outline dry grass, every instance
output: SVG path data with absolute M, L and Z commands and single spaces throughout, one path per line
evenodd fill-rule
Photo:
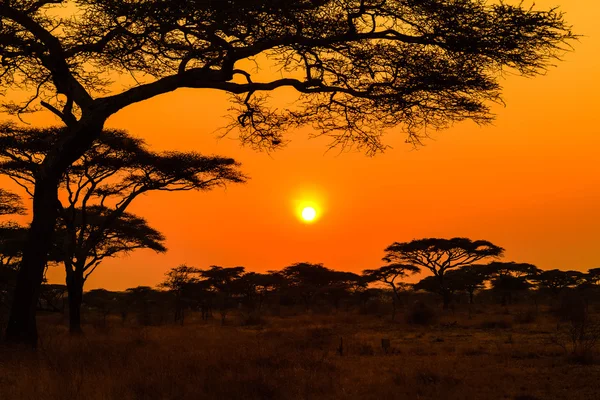
M 193 323 L 186 326 L 138 327 L 123 327 L 115 320 L 107 330 L 88 326 L 84 337 L 70 337 L 63 326 L 50 318 L 42 319 L 41 330 L 43 340 L 37 352 L 24 352 L 0 347 L 0 398 L 5 400 L 56 399 L 392 399 L 597 399 L 600 364 L 580 365 L 571 363 L 561 349 L 549 342 L 557 323 L 547 314 L 522 322 L 517 311 L 510 314 L 497 310 L 481 311 L 469 315 L 466 311 L 444 314 L 431 326 L 410 325 L 404 322 L 392 323 L 387 319 L 346 314 L 332 316 L 310 315 L 282 318 L 269 317 L 262 326 L 220 326 L 216 323 Z M 381 348 L 381 339 L 389 339 L 391 347 L 387 353 Z M 343 342 L 343 356 L 339 355 L 340 337 Z

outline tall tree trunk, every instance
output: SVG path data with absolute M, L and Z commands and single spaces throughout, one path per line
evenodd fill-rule
M 83 272 L 81 269 L 76 267 L 74 271 L 67 272 L 66 284 L 68 293 L 69 307 L 69 326 L 71 334 L 82 334 L 81 321 L 81 308 L 83 297 L 83 284 L 84 286 Z
M 6 338 L 8 342 L 26 344 L 36 347 L 38 338 L 35 316 L 39 293 L 47 263 L 48 255 L 51 248 L 53 235 L 57 217 L 57 209 L 56 204 L 58 193 L 58 185 L 59 179 L 55 176 L 48 176 L 36 181 L 33 203 L 33 218 L 26 241 L 15 287 L 9 320 L 6 331 Z
M 58 186 L 63 174 L 71 164 L 84 154 L 101 132 L 106 118 L 102 116 L 94 120 L 83 116 L 80 122 L 67 132 L 48 154 L 44 160 L 36 177 L 35 187 L 33 199 L 33 217 L 24 248 L 16 283 L 10 315 L 6 331 L 6 338 L 8 342 L 26 344 L 36 347 L 38 336 L 35 315 L 39 293 L 52 244 L 52 239 L 57 219 Z

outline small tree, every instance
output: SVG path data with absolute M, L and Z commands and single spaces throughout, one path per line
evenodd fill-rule
M 458 269 L 447 271 L 445 275 L 445 289 L 451 299 L 456 292 L 464 292 L 468 294 L 469 298 L 469 304 L 474 304 L 474 293 L 478 290 L 484 288 L 484 283 L 486 279 L 485 271 L 479 266 L 465 266 Z M 412 287 L 416 290 L 423 290 L 439 294 L 443 299 L 444 293 L 440 288 L 438 279 L 434 276 L 428 276 Z
M 179 322 L 182 326 L 184 323 L 184 312 L 189 300 L 187 294 L 192 289 L 192 285 L 198 282 L 201 270 L 185 265 L 186 264 L 173 268 L 165 274 L 165 280 L 158 286 L 167 290 L 174 295 L 175 309 L 174 319 L 175 323 Z
M 534 265 L 526 263 L 506 262 L 501 262 L 495 261 L 484 267 L 485 272 L 492 285 L 493 290 L 500 293 L 501 297 L 501 305 L 507 305 L 512 303 L 514 293 L 521 292 L 529 290 L 533 286 L 531 280 L 542 271 Z
M 600 285 L 600 268 L 592 268 L 594 269 L 589 269 L 587 275 L 586 273 L 585 277 L 592 285 Z
M 317 296 L 326 292 L 330 285 L 336 278 L 335 271 L 325 267 L 321 264 L 314 264 L 306 262 L 301 262 L 286 267 L 281 271 L 281 275 L 285 278 L 287 286 L 287 290 L 299 297 L 307 310 L 311 309 Z
M 242 277 L 245 271 L 245 267 L 229 267 L 211 266 L 210 268 L 199 272 L 201 279 L 200 283 L 207 289 L 211 291 L 213 303 L 218 306 L 221 317 L 221 322 L 223 325 L 229 312 L 236 304 L 236 297 L 240 297 L 242 287 L 240 284 Z
M 164 244 L 165 238 L 161 233 L 148 225 L 146 220 L 133 214 L 125 212 L 121 213 L 118 218 L 107 224 L 107 219 L 111 219 L 112 210 L 99 206 L 90 206 L 84 210 L 79 209 L 75 210 L 74 219 L 58 229 L 55 236 L 56 242 L 55 257 L 64 264 L 66 275 L 66 281 L 68 292 L 70 333 L 81 333 L 81 306 L 83 298 L 83 288 L 88 278 L 105 259 L 125 255 L 139 249 L 149 249 L 159 253 L 167 252 Z
M 393 307 L 392 316 L 392 320 L 395 319 L 397 304 L 401 303 L 399 290 L 402 283 L 398 281 L 410 275 L 420 272 L 420 268 L 416 266 L 403 264 L 392 263 L 392 264 L 380 267 L 380 268 L 372 270 L 364 270 L 363 275 L 369 282 L 381 282 L 389 286 L 392 290 L 392 303 Z
M 503 255 L 504 249 L 484 240 L 473 241 L 466 238 L 440 239 L 433 238 L 427 238 L 400 243 L 396 242 L 386 248 L 386 256 L 382 259 L 387 262 L 396 262 L 425 268 L 432 272 L 437 279 L 440 292 L 443 297 L 443 305 L 444 309 L 448 308 L 451 300 L 451 296 L 448 287 L 445 282 L 445 275 L 448 270 L 469 266 L 479 261 L 489 258 L 496 258 Z
M 264 303 L 267 298 L 278 290 L 284 281 L 283 276 L 278 272 L 273 271 L 266 273 L 262 273 L 248 272 L 243 275 L 240 280 L 240 286 L 250 308 L 260 312 Z
M 579 271 L 564 271 L 556 269 L 552 270 L 547 270 L 541 271 L 530 278 L 537 283 L 540 288 L 544 288 L 549 290 L 555 298 L 565 289 L 577 287 L 585 281 L 585 274 Z
M 21 215 L 25 214 L 25 209 L 22 202 L 21 197 L 13 193 L 0 188 L 0 216 L 7 215 L 17 214 Z

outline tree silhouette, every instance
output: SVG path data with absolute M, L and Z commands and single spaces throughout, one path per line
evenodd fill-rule
M 13 193 L 0 188 L 0 216 L 5 215 L 17 214 L 22 215 L 25 213 L 25 209 L 22 203 L 21 197 Z
M 212 304 L 217 306 L 221 317 L 221 323 L 224 324 L 229 311 L 238 304 L 237 297 L 239 297 L 241 290 L 240 282 L 242 277 L 245 272 L 245 268 L 240 266 L 236 267 L 228 267 L 212 266 L 208 269 L 200 271 L 200 275 L 204 282 L 212 292 Z
M 416 266 L 394 263 L 372 270 L 363 270 L 363 276 L 370 281 L 377 281 L 382 282 L 391 287 L 393 293 L 392 300 L 393 307 L 392 320 L 395 319 L 397 304 L 401 302 L 398 286 L 403 283 L 397 281 L 397 279 L 402 279 L 410 274 L 414 274 L 420 272 L 420 268 Z
M 278 271 L 272 271 L 268 273 L 260 273 L 250 272 L 246 273 L 241 277 L 240 282 L 241 290 L 246 298 L 250 308 L 260 311 L 266 298 L 278 290 L 282 285 L 285 279 Z
M 300 298 L 307 310 L 311 308 L 317 295 L 325 293 L 330 285 L 335 282 L 337 276 L 335 271 L 325 267 L 321 264 L 314 264 L 305 262 L 301 262 L 286 267 L 281 271 L 281 275 L 286 279 L 288 290 Z
M 444 280 L 445 289 L 451 297 L 457 292 L 464 292 L 468 294 L 470 304 L 474 304 L 474 295 L 476 291 L 485 287 L 483 283 L 487 280 L 486 271 L 483 266 L 473 265 L 474 266 L 467 265 L 454 270 L 450 270 L 445 273 Z M 440 288 L 439 282 L 436 276 L 427 276 L 412 287 L 416 290 L 423 290 L 439 294 L 443 297 L 445 292 Z
M 57 243 L 55 253 L 58 260 L 62 261 L 65 267 L 69 304 L 69 320 L 71 333 L 81 333 L 81 307 L 84 285 L 88 278 L 105 259 L 120 256 L 138 249 L 150 249 L 161 253 L 166 251 L 164 244 L 165 238 L 161 233 L 148 225 L 145 219 L 126 212 L 121 213 L 116 220 L 111 218 L 114 210 L 99 206 L 89 206 L 85 210 L 77 209 L 71 214 L 74 218 L 58 228 L 55 234 L 55 239 Z
M 564 271 L 555 269 L 553 270 L 544 270 L 534 275 L 531 279 L 538 284 L 539 287 L 549 289 L 550 291 L 556 298 L 564 289 L 577 287 L 585 281 L 585 274 L 579 271 Z
M 448 287 L 445 282 L 446 271 L 468 266 L 487 258 L 494 258 L 502 256 L 504 249 L 484 240 L 473 241 L 466 238 L 455 238 L 449 239 L 427 238 L 400 243 L 396 242 L 386 248 L 386 256 L 382 259 L 387 262 L 402 263 L 425 268 L 431 271 L 438 281 L 439 289 L 443 297 L 443 306 L 447 309 L 451 300 L 451 295 Z
M 60 256 L 65 265 L 70 308 L 70 324 L 72 332 L 80 332 L 80 308 L 84 282 L 104 258 L 111 257 L 137 249 L 147 248 L 164 253 L 164 236 L 147 225 L 145 220 L 125 211 L 138 196 L 151 191 L 209 190 L 229 182 L 243 182 L 245 178 L 238 170 L 238 166 L 233 159 L 217 157 L 206 157 L 194 152 L 173 152 L 155 153 L 148 150 L 142 140 L 136 139 L 121 131 L 105 130 L 84 155 L 67 169 L 60 186 L 67 193 L 58 200 L 59 220 L 58 237 Z M 41 162 L 57 140 L 64 133 L 64 129 L 52 128 L 43 130 L 18 128 L 13 125 L 6 124 L 0 128 L 0 173 L 6 174 L 33 196 L 32 192 Z
M 486 266 L 486 274 L 491 281 L 492 285 L 492 289 L 500 293 L 502 305 L 511 304 L 514 292 L 525 291 L 532 287 L 530 280 L 542 271 L 535 266 L 527 263 L 505 262 L 494 261 Z
M 198 282 L 199 278 L 200 270 L 186 265 L 181 265 L 174 268 L 165 273 L 165 280 L 158 286 L 172 292 L 175 298 L 175 310 L 174 321 L 183 325 L 185 316 L 184 313 L 188 300 L 186 295 L 192 288 L 193 284 Z
M 381 138 L 384 129 L 403 125 L 411 142 L 419 142 L 423 126 L 442 128 L 455 121 L 470 119 L 484 124 L 492 118 L 488 103 L 500 100 L 499 76 L 508 69 L 527 76 L 544 72 L 574 37 L 559 10 L 540 11 L 518 5 L 490 4 L 480 0 L 454 2 L 410 0 L 304 0 L 292 2 L 281 0 L 184 1 L 56 0 L 0 2 L 0 85 L 32 95 L 22 103 L 4 103 L 6 111 L 19 114 L 44 108 L 54 113 L 67 128 L 45 157 L 36 176 L 31 229 L 25 248 L 6 337 L 12 341 L 37 342 L 34 305 L 50 246 L 47 241 L 56 226 L 58 187 L 67 168 L 87 151 L 101 133 L 107 118 L 125 107 L 180 88 L 210 89 L 236 95 L 231 128 L 238 128 L 241 140 L 254 146 L 272 148 L 285 143 L 284 132 L 299 125 L 312 124 L 317 135 L 330 135 L 334 145 L 347 146 L 353 144 L 371 153 L 384 149 Z M 300 94 L 296 108 L 278 110 L 269 106 L 264 94 L 287 86 Z M 262 82 L 242 67 L 244 62 L 260 60 L 277 67 L 283 76 Z M 132 77 L 128 88 L 118 93 L 111 83 L 115 76 Z
M 586 275 L 587 280 L 593 285 L 599 285 L 600 283 L 600 268 L 592 268 L 594 269 L 589 269 L 587 274 Z

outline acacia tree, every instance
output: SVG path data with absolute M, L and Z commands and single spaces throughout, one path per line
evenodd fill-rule
M 600 283 L 600 268 L 591 268 L 593 269 L 589 269 L 587 274 L 586 275 L 586 279 L 593 285 L 599 285 Z
M 182 326 L 184 323 L 184 311 L 187 304 L 186 293 L 190 290 L 193 285 L 199 281 L 200 270 L 183 264 L 170 270 L 165 273 L 165 280 L 158 286 L 174 294 L 175 300 L 175 308 L 174 323 L 179 322 Z
M 566 271 L 556 269 L 552 270 L 545 270 L 538 273 L 530 278 L 537 283 L 539 287 L 546 288 L 550 290 L 550 291 L 556 298 L 564 289 L 576 287 L 585 282 L 585 274 L 579 271 L 574 271 L 572 270 Z
M 396 242 L 385 249 L 386 254 L 383 260 L 387 262 L 403 263 L 430 270 L 436 278 L 443 298 L 443 305 L 445 309 L 449 306 L 451 299 L 451 294 L 445 280 L 446 271 L 472 265 L 477 262 L 489 258 L 496 258 L 502 256 L 504 249 L 484 240 L 472 240 L 465 238 L 442 239 L 434 238 L 425 238 L 402 243 Z
M 336 281 L 337 276 L 336 272 L 320 264 L 316 264 L 305 262 L 301 262 L 288 266 L 281 270 L 281 275 L 286 279 L 286 289 L 301 299 L 306 309 L 309 310 L 312 306 L 317 295 L 325 293 L 331 284 Z
M 157 153 L 149 151 L 142 140 L 134 138 L 121 131 L 105 130 L 84 155 L 67 169 L 61 182 L 62 195 L 57 202 L 59 217 L 56 243 L 60 243 L 57 256 L 64 263 L 69 294 L 70 320 L 71 332 L 80 332 L 80 311 L 84 284 L 87 278 L 105 258 L 113 257 L 139 249 L 146 248 L 161 252 L 165 252 L 163 235 L 149 226 L 143 219 L 125 211 L 138 196 L 153 191 L 209 190 L 230 182 L 242 182 L 246 179 L 239 171 L 237 163 L 232 159 L 212 156 L 208 157 L 192 152 L 171 152 Z M 54 144 L 64 133 L 64 129 L 22 129 L 9 124 L 0 126 L 0 173 L 9 176 L 32 196 L 36 175 L 39 171 L 42 161 Z
M 477 290 L 484 288 L 484 283 L 487 279 L 486 270 L 481 266 L 475 265 L 471 266 L 469 265 L 454 269 L 446 272 L 444 277 L 445 287 L 449 294 L 453 296 L 455 292 L 464 292 L 468 294 L 469 298 L 469 304 L 474 304 L 474 295 Z M 416 290 L 423 290 L 435 293 L 443 296 L 444 292 L 440 290 L 439 282 L 435 276 L 428 276 L 412 287 Z
M 15 214 L 22 215 L 26 212 L 20 196 L 4 189 L 0 188 L 0 216 L 7 215 L 11 215 Z
M 393 307 L 392 320 L 395 319 L 397 304 L 401 302 L 398 286 L 402 284 L 396 280 L 406 278 L 410 274 L 414 274 L 420 272 L 420 268 L 416 266 L 396 263 L 392 263 L 392 264 L 380 267 L 380 268 L 372 270 L 364 270 L 363 275 L 366 279 L 372 282 L 375 281 L 380 281 L 391 287 L 393 293 L 392 300 Z
M 224 324 L 227 315 L 234 306 L 235 297 L 241 294 L 242 287 L 240 284 L 241 279 L 246 269 L 242 266 L 234 267 L 228 267 L 212 266 L 207 269 L 199 271 L 200 279 L 200 286 L 211 292 L 211 306 L 216 303 L 221 317 L 221 323 Z
M 284 281 L 284 279 L 278 271 L 271 271 L 267 273 L 262 273 L 248 272 L 243 275 L 240 280 L 240 285 L 250 308 L 260 312 L 267 297 L 277 291 Z
M 114 210 L 100 206 L 89 206 L 84 210 L 80 208 L 75 210 L 72 220 L 58 227 L 55 236 L 56 247 L 54 253 L 55 258 L 63 263 L 65 267 L 69 306 L 69 323 L 71 333 L 81 333 L 81 308 L 84 285 L 88 278 L 105 259 L 121 256 L 139 249 L 151 249 L 158 253 L 167 252 L 164 244 L 165 238 L 160 232 L 148 225 L 145 219 L 127 212 L 123 212 L 115 219 L 111 218 Z
M 485 272 L 492 285 L 492 289 L 500 293 L 502 305 L 506 305 L 512 302 L 513 293 L 528 290 L 532 285 L 530 281 L 542 271 L 534 265 L 528 263 L 506 262 L 493 261 L 484 267 L 486 272 Z
M 316 133 L 331 136 L 334 145 L 355 145 L 371 153 L 382 150 L 381 131 L 400 125 L 406 128 L 409 142 L 418 143 L 422 126 L 439 128 L 466 118 L 484 124 L 492 119 L 489 103 L 500 100 L 499 76 L 508 69 L 527 76 L 542 73 L 574 37 L 561 12 L 555 9 L 544 11 L 517 5 L 470 0 L 448 2 L 441 0 L 237 0 L 226 1 L 183 0 L 7 0 L 0 2 L 0 83 L 8 92 L 31 93 L 25 101 L 4 104 L 7 111 L 18 114 L 43 109 L 51 110 L 66 126 L 64 133 L 45 157 L 36 176 L 32 224 L 25 248 L 7 332 L 8 340 L 36 343 L 35 304 L 49 247 L 46 239 L 51 236 L 55 227 L 58 186 L 67 167 L 82 156 L 100 134 L 108 117 L 127 106 L 179 88 L 211 89 L 235 95 L 235 112 L 231 128 L 238 128 L 241 140 L 254 146 L 272 148 L 285 143 L 284 131 L 302 124 L 312 124 Z M 270 108 L 264 94 L 286 86 L 299 92 L 298 107 L 280 110 Z M 283 76 L 261 82 L 243 67 L 248 60 L 278 67 Z M 132 77 L 129 87 L 119 93 L 111 82 L 116 77 Z

